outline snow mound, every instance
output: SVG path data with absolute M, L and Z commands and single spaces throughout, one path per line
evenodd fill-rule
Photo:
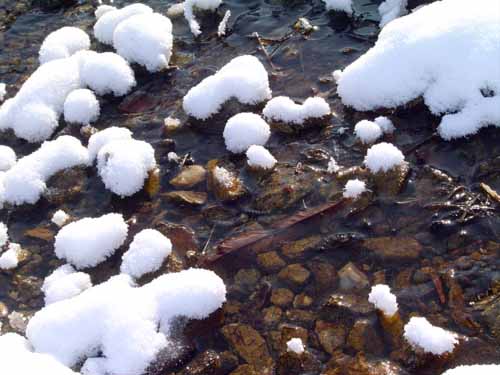
M 287 351 L 289 352 L 293 352 L 297 354 L 302 354 L 305 350 L 302 340 L 299 338 L 293 338 L 288 341 L 287 342 Z
M 251 145 L 246 152 L 248 166 L 253 167 L 265 169 L 272 169 L 275 165 L 277 161 L 274 157 L 265 147 L 257 145 Z
M 353 15 L 352 0 L 323 0 L 328 11 L 332 10 L 335 11 L 339 11 L 347 13 L 349 15 Z
M 412 317 L 408 323 L 404 326 L 404 337 L 412 346 L 423 349 L 425 351 L 433 354 L 438 355 L 453 351 L 454 347 L 458 342 L 455 334 L 438 327 L 434 326 L 422 317 Z
M 389 143 L 383 142 L 372 146 L 368 149 L 364 161 L 364 163 L 372 173 L 382 172 L 380 171 L 386 172 L 395 167 L 401 165 L 405 163 L 405 159 L 403 154 L 397 147 Z
M 92 364 L 108 375 L 141 375 L 161 350 L 167 350 L 175 356 L 175 350 L 169 337 L 170 324 L 175 316 L 183 316 L 192 319 L 203 319 L 222 306 L 225 300 L 226 290 L 223 281 L 214 272 L 200 269 L 190 269 L 181 272 L 163 275 L 141 287 L 136 287 L 130 276 L 122 274 L 111 278 L 107 281 L 86 290 L 76 297 L 51 304 L 36 313 L 30 321 L 27 328 L 27 336 L 37 352 L 50 354 L 67 366 L 72 366 L 89 357 Z M 85 363 L 85 367 L 90 368 L 89 363 Z
M 76 272 L 74 268 L 71 265 L 67 264 L 59 267 L 55 270 L 47 277 L 45 279 L 41 288 L 45 296 L 45 304 L 48 305 L 63 300 L 71 298 L 78 295 L 85 290 L 93 286 L 92 285 L 90 277 L 88 274 L 81 272 Z
M 382 136 L 383 132 L 381 128 L 377 123 L 367 120 L 360 120 L 355 126 L 354 131 L 358 139 L 364 144 L 370 144 L 374 142 Z
M 189 24 L 191 32 L 196 36 L 200 35 L 201 31 L 199 23 L 195 20 L 194 13 L 195 9 L 207 11 L 215 11 L 219 7 L 223 0 L 185 0 L 183 10 L 184 8 L 184 15 Z
M 51 356 L 46 354 L 33 353 L 32 348 L 28 341 L 23 337 L 15 333 L 7 333 L 0 336 L 0 353 L 2 353 L 2 359 L 0 362 L 0 373 L 7 375 L 20 374 L 18 375 L 39 374 L 62 375 L 79 375 L 60 363 Z
M 132 139 L 132 134 L 130 130 L 126 128 L 115 127 L 111 127 L 93 134 L 90 138 L 88 144 L 88 148 L 89 158 L 91 162 L 93 162 L 101 148 L 108 143 L 115 140 L 127 140 Z
M 474 134 L 481 128 L 490 125 L 500 126 L 500 71 L 497 66 L 500 59 L 500 15 L 497 2 L 488 0 L 445 0 L 432 3 L 392 22 L 383 28 L 374 47 L 345 69 L 338 80 L 338 92 L 344 104 L 351 106 L 358 110 L 366 111 L 382 107 L 391 108 L 403 105 L 421 96 L 433 114 L 444 115 L 438 129 L 439 134 L 446 140 Z
M 56 211 L 53 216 L 52 215 L 51 221 L 58 226 L 61 227 L 68 221 L 70 217 L 69 216 L 66 212 L 60 209 L 61 210 Z
M 50 61 L 69 57 L 81 50 L 90 50 L 90 39 L 86 32 L 76 27 L 62 27 L 48 35 L 43 42 L 39 51 L 39 58 L 40 64 L 44 64 Z
M 302 105 L 297 104 L 288 97 L 280 96 L 272 99 L 267 103 L 263 111 L 264 117 L 269 120 L 297 124 L 303 124 L 307 119 L 321 118 L 331 114 L 330 106 L 328 104 L 323 98 L 317 97 L 308 97 Z
M 228 100 L 234 97 L 243 104 L 254 105 L 258 103 L 271 98 L 271 90 L 269 86 L 268 74 L 261 62 L 256 57 L 248 55 L 245 55 L 234 58 L 214 75 L 207 77 L 194 87 L 190 89 L 183 99 L 183 107 L 185 112 L 189 115 L 202 120 L 206 119 L 220 111 L 222 105 Z
M 227 122 L 223 132 L 226 148 L 233 153 L 241 153 L 247 151 L 248 148 L 253 145 L 264 145 L 268 140 L 270 136 L 270 127 L 259 115 L 251 113 L 240 113 L 230 118 Z
M 398 306 L 396 296 L 392 294 L 389 285 L 379 284 L 372 287 L 368 300 L 370 303 L 374 304 L 376 308 L 382 311 L 386 316 L 390 317 L 394 315 L 398 310 Z
M 469 375 L 479 373 L 482 375 L 496 375 L 500 373 L 500 364 L 483 364 L 481 365 L 463 365 L 446 371 L 441 375 Z
M 124 220 L 122 215 L 114 213 L 110 213 L 97 218 L 85 218 L 71 223 L 63 227 L 58 233 L 55 238 L 55 253 L 58 258 L 64 259 L 78 268 L 92 267 L 102 262 L 111 255 L 125 242 L 128 231 L 128 226 Z
M 100 113 L 100 107 L 97 99 L 93 92 L 87 89 L 78 89 L 71 92 L 66 99 L 64 103 L 64 117 L 66 122 L 85 125 L 90 123 L 96 121 Z
M 18 160 L 17 163 L 0 177 L 0 192 L 3 184 L 3 198 L 0 193 L 0 199 L 12 204 L 19 205 L 26 203 L 35 204 L 46 189 L 46 181 L 53 175 L 62 170 L 80 165 L 86 166 L 89 165 L 89 161 L 87 149 L 81 145 L 79 140 L 71 136 L 60 136 L 56 140 L 44 142 L 38 150 Z
M 164 261 L 170 254 L 172 250 L 172 244 L 170 240 L 157 230 L 149 229 L 145 229 L 135 235 L 133 240 L 128 250 L 123 256 L 120 271 L 135 278 L 139 278 L 144 274 L 156 271 L 160 268 Z
M 0 145 L 0 172 L 4 172 L 8 170 L 14 166 L 16 162 L 17 158 L 17 157 L 14 150 L 8 146 Z
M 355 199 L 359 197 L 363 192 L 367 191 L 365 182 L 358 179 L 350 179 L 346 184 L 344 188 L 343 195 L 343 197 L 347 198 L 351 198 Z
M 382 28 L 391 21 L 408 13 L 407 8 L 407 0 L 386 0 L 378 6 L 378 10 L 381 17 L 380 26 Z
M 0 83 L 0 102 L 4 100 L 5 95 L 7 94 L 6 85 L 5 83 Z

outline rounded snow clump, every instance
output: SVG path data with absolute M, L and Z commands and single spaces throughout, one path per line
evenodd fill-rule
M 7 146 L 1 145 L 0 146 L 0 172 L 4 172 L 8 170 L 14 166 L 16 162 L 17 158 L 17 157 L 13 149 Z
M 116 7 L 104 4 L 103 5 L 99 5 L 96 9 L 94 13 L 96 18 L 97 19 L 101 18 L 104 14 L 110 11 L 117 10 L 117 8 Z
M 452 369 L 446 371 L 441 375 L 469 375 L 479 373 L 482 375 L 496 375 L 500 373 L 500 364 L 483 364 L 481 365 L 464 365 L 458 366 Z
M 251 145 L 246 152 L 248 166 L 253 167 L 265 169 L 272 169 L 275 165 L 277 161 L 274 157 L 265 147 L 258 145 Z
M 412 317 L 408 323 L 404 326 L 404 338 L 413 346 L 436 355 L 441 355 L 448 352 L 452 352 L 458 341 L 455 334 L 438 327 L 434 326 L 422 317 Z
M 77 89 L 70 93 L 66 99 L 64 105 L 64 117 L 66 122 L 86 125 L 97 120 L 100 113 L 100 107 L 97 99 L 93 92 L 87 89 Z
M 68 221 L 70 217 L 66 212 L 62 210 L 59 210 L 55 212 L 51 219 L 52 222 L 58 226 L 61 227 Z
M 381 129 L 384 134 L 391 134 L 394 132 L 395 128 L 391 120 L 388 118 L 384 116 L 380 116 L 376 118 L 375 117 L 374 121 Z
M 405 163 L 405 159 L 403 154 L 397 147 L 389 143 L 384 142 L 371 146 L 368 150 L 364 160 L 364 163 L 372 173 L 382 172 L 380 171 L 386 172 L 395 167 L 401 165 Z
M 355 199 L 359 197 L 363 192 L 367 191 L 365 182 L 358 179 L 350 179 L 346 184 L 344 188 L 343 197 L 347 198 L 351 198 Z
M 169 256 L 172 250 L 172 244 L 170 240 L 157 230 L 150 229 L 146 229 L 136 234 L 128 250 L 123 256 L 120 271 L 135 278 L 139 278 L 144 274 L 156 271 L 160 268 L 165 259 Z
M 264 145 L 268 140 L 270 136 L 270 127 L 259 115 L 251 113 L 241 113 L 231 117 L 227 122 L 223 134 L 225 141 L 226 148 L 233 153 L 241 153 L 246 151 L 251 145 Z
M 85 218 L 69 224 L 62 228 L 55 237 L 55 253 L 58 258 L 64 259 L 78 268 L 92 267 L 102 262 L 111 255 L 125 242 L 128 231 L 128 226 L 120 214 L 112 213 L 96 218 Z
M 81 50 L 86 50 L 90 49 L 90 39 L 86 32 L 76 27 L 63 27 L 49 34 L 45 39 L 41 46 L 39 53 L 39 58 L 40 64 L 44 64 L 50 61 L 69 57 Z
M 128 140 L 132 139 L 132 133 L 129 129 L 125 128 L 115 127 L 111 127 L 100 131 L 92 135 L 89 140 L 88 144 L 88 148 L 89 158 L 92 163 L 97 156 L 98 153 L 101 148 L 108 143 L 115 140 Z
M 368 300 L 370 303 L 374 304 L 376 308 L 382 311 L 386 316 L 391 317 L 397 312 L 398 308 L 397 300 L 395 295 L 391 293 L 389 285 L 379 284 L 372 287 Z
M 17 267 L 19 261 L 19 257 L 21 250 L 20 244 L 10 243 L 8 248 L 0 257 L 0 269 L 9 270 Z
M 323 0 L 328 11 L 332 10 L 335 11 L 344 12 L 349 15 L 352 15 L 353 11 L 352 6 L 352 0 Z
M 372 143 L 382 136 L 383 132 L 379 125 L 374 122 L 366 120 L 362 120 L 356 124 L 354 130 L 357 138 L 359 138 L 363 144 L 368 144 Z
M 148 71 L 155 72 L 167 68 L 169 63 L 172 52 L 173 39 L 172 32 L 172 24 L 169 18 L 157 13 L 146 13 L 132 16 L 120 23 L 116 28 L 113 38 L 113 45 L 118 54 L 125 58 L 127 61 L 145 66 Z
M 189 23 L 190 29 L 193 35 L 197 36 L 201 34 L 200 25 L 196 20 L 194 16 L 194 8 L 202 10 L 210 10 L 215 11 L 219 7 L 223 0 L 185 0 L 183 4 L 184 4 L 184 14 L 186 19 Z
M 156 167 L 156 163 L 152 146 L 147 142 L 132 139 L 128 140 L 119 140 L 113 141 L 103 146 L 100 150 L 97 157 L 97 165 L 98 171 L 106 187 L 114 193 L 122 197 L 130 196 L 141 190 L 148 176 L 148 172 L 152 170 Z
M 41 288 L 45 296 L 45 305 L 49 305 L 49 304 L 74 297 L 78 295 L 85 290 L 93 286 L 92 285 L 90 277 L 88 274 L 81 272 L 77 272 L 70 264 L 65 264 L 56 269 L 47 277 L 45 279 Z
M 296 104 L 291 98 L 284 96 L 280 96 L 272 99 L 267 103 L 263 111 L 263 114 L 266 119 L 275 121 L 298 124 L 303 124 L 307 119 L 321 118 L 331 114 L 330 106 L 328 104 L 323 98 L 317 97 L 311 97 L 306 99 L 302 105 Z
M 293 352 L 297 354 L 302 354 L 305 350 L 302 340 L 299 338 L 291 338 L 287 343 L 287 351 L 289 352 Z
M 183 99 L 183 109 L 189 115 L 202 120 L 206 119 L 220 111 L 223 104 L 231 98 L 235 98 L 243 104 L 254 105 L 263 101 L 271 98 L 271 90 L 269 86 L 268 74 L 261 62 L 256 57 L 248 55 L 245 55 L 234 58 L 214 75 L 207 77 L 194 87 L 190 89 Z
M 6 87 L 7 87 L 5 83 L 0 83 L 0 102 L 2 102 L 3 101 L 5 96 L 7 93 Z

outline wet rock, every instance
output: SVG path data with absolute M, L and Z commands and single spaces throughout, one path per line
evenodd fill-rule
M 283 313 L 282 309 L 276 306 L 271 306 L 271 307 L 263 309 L 262 311 L 263 315 L 263 321 L 265 325 L 269 326 L 273 326 L 279 323 L 283 314 Z
M 377 192 L 382 194 L 391 195 L 391 196 L 399 194 L 403 187 L 410 171 L 409 163 L 405 163 L 395 167 L 386 172 L 380 172 L 376 173 L 372 176 Z
M 315 318 L 315 314 L 312 312 L 308 310 L 298 309 L 291 309 L 286 311 L 286 317 L 289 321 L 308 325 L 312 324 Z
M 208 189 L 213 192 L 217 199 L 221 201 L 233 201 L 238 199 L 247 193 L 242 181 L 235 173 L 223 167 L 219 167 L 217 159 L 209 161 L 207 166 L 208 170 Z
M 300 240 L 285 244 L 282 248 L 282 254 L 289 258 L 298 258 L 304 256 L 304 254 L 310 251 L 315 249 L 317 245 L 321 244 L 321 236 L 312 236 Z
M 335 268 L 332 264 L 317 260 L 313 260 L 307 264 L 313 275 L 317 292 L 320 293 L 326 293 L 330 290 L 336 287 L 337 279 L 337 273 Z
M 277 252 L 273 251 L 262 253 L 257 256 L 257 262 L 260 267 L 264 272 L 269 273 L 273 273 L 283 268 L 286 264 L 284 260 L 279 256 Z
M 498 344 L 500 345 L 500 298 L 496 298 L 489 303 L 482 313 L 482 317 L 484 318 L 492 334 L 495 338 Z
M 154 225 L 155 228 L 170 239 L 173 245 L 173 250 L 181 255 L 185 254 L 190 251 L 198 252 L 199 246 L 195 232 L 190 228 L 184 225 L 171 223 L 167 222 L 159 222 Z
M 290 305 L 292 303 L 294 296 L 293 292 L 291 290 L 283 288 L 280 288 L 273 290 L 271 297 L 271 302 L 275 305 L 283 307 Z
M 48 188 L 44 195 L 47 200 L 52 204 L 56 205 L 60 205 L 77 197 L 78 197 L 83 190 L 87 181 L 87 175 L 84 168 L 76 168 L 66 169 L 52 176 L 47 183 Z
M 208 350 L 197 355 L 185 368 L 176 375 L 216 375 L 221 374 L 222 361 L 218 353 L 212 350 Z
M 286 351 L 279 356 L 277 367 L 277 375 L 291 375 L 314 374 L 319 373 L 320 368 L 321 364 L 317 358 L 315 358 L 313 354 L 307 351 L 303 353 L 299 354 L 292 352 Z
M 300 264 L 291 264 L 281 270 L 278 275 L 278 278 L 285 282 L 286 282 L 294 286 L 300 286 L 306 283 L 310 276 L 310 272 Z
M 170 180 L 170 184 L 177 188 L 190 188 L 202 182 L 206 179 L 206 175 L 207 173 L 204 167 L 199 165 L 191 165 L 189 166 L 185 166 L 177 176 Z
M 373 320 L 365 319 L 357 319 L 347 337 L 347 344 L 357 351 L 361 351 L 378 356 L 383 355 L 384 344 L 376 330 L 376 325 Z
M 361 246 L 369 250 L 375 252 L 373 253 L 383 259 L 394 260 L 410 260 L 419 258 L 422 251 L 422 245 L 415 239 L 408 237 L 379 237 L 375 238 L 366 239 L 361 242 Z
M 313 299 L 311 297 L 304 293 L 298 294 L 300 295 L 295 296 L 293 303 L 294 308 L 306 308 L 312 305 L 313 301 Z
M 0 302 L 0 318 L 4 318 L 8 316 L 9 312 L 8 307 L 2 302 Z
M 174 191 L 163 194 L 162 196 L 174 202 L 191 205 L 198 206 L 204 205 L 207 201 L 208 196 L 206 192 L 183 191 Z
M 39 227 L 31 229 L 25 231 L 24 234 L 27 238 L 28 237 L 41 240 L 47 242 L 52 242 L 54 239 L 55 234 L 54 233 L 50 228 L 46 227 Z
M 247 294 L 253 291 L 261 276 L 259 271 L 254 268 L 249 269 L 242 269 L 237 272 L 234 278 L 234 287 L 238 290 L 242 292 Z
M 305 347 L 307 345 L 309 337 L 308 330 L 302 327 L 288 324 L 284 324 L 280 326 L 281 337 L 280 342 L 280 351 L 287 351 L 287 342 L 293 338 L 300 338 Z
M 346 328 L 341 324 L 332 323 L 321 320 L 317 320 L 315 327 L 315 332 L 323 349 L 328 353 L 333 354 L 335 350 L 342 347 L 345 343 L 347 332 Z
M 230 375 L 260 375 L 260 372 L 253 366 L 246 364 L 238 367 L 237 369 L 230 373 Z
M 363 352 L 359 352 L 354 358 L 344 359 L 337 368 L 339 372 L 337 373 L 344 375 L 389 375 L 387 374 L 396 375 L 407 375 L 407 372 L 394 362 L 386 360 L 382 360 L 368 361 Z
M 148 196 L 152 198 L 153 197 L 159 192 L 161 185 L 161 180 L 160 169 L 158 168 L 154 168 L 154 169 L 148 172 L 148 177 L 145 182 L 144 186 L 144 190 L 148 195 Z
M 369 286 L 369 281 L 366 275 L 360 270 L 351 262 L 349 262 L 340 270 L 338 274 L 339 278 L 339 285 L 340 289 L 347 291 L 352 290 L 360 290 L 365 288 Z
M 340 294 L 336 293 L 331 295 L 323 306 L 321 307 L 320 314 L 323 318 L 335 322 L 353 323 L 356 318 L 365 316 L 374 312 L 375 311 L 373 305 L 369 303 L 366 296 L 351 294 Z

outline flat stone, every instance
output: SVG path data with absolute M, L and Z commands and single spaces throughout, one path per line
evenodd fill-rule
M 206 179 L 206 172 L 205 167 L 198 165 L 185 166 L 177 176 L 170 180 L 170 184 L 178 188 L 190 188 L 202 182 Z
M 291 304 L 294 298 L 294 294 L 291 290 L 284 288 L 277 288 L 279 289 L 274 289 L 272 292 L 271 298 L 271 302 L 275 305 L 283 307 Z
M 348 262 L 338 273 L 339 279 L 339 286 L 341 290 L 349 291 L 350 290 L 360 290 L 365 288 L 370 285 L 369 281 L 366 275 L 360 270 L 352 262 Z
M 374 254 L 384 259 L 395 260 L 407 260 L 420 258 L 419 257 L 422 251 L 422 246 L 416 239 L 409 237 L 390 237 L 379 237 L 366 239 L 361 242 L 361 246 L 369 250 L 374 252 Z
M 304 254 L 310 251 L 315 249 L 317 245 L 321 242 L 321 236 L 312 236 L 303 239 L 285 244 L 282 248 L 283 255 L 289 258 L 298 258 L 304 256 Z
M 200 206 L 204 205 L 207 201 L 208 197 L 207 193 L 203 192 L 187 191 L 173 191 L 161 195 L 174 202 L 183 204 L 187 204 L 196 206 Z
M 310 272 L 300 264 L 290 264 L 279 272 L 278 276 L 281 280 L 289 283 L 293 285 L 297 286 L 304 285 L 309 278 Z
M 257 256 L 257 262 L 260 267 L 263 271 L 267 273 L 271 273 L 276 272 L 282 268 L 286 265 L 285 261 L 280 257 L 276 251 L 272 251 L 268 252 L 262 253 Z

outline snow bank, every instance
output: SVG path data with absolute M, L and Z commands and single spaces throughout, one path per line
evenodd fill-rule
M 38 150 L 22 158 L 10 169 L 0 177 L 0 185 L 3 185 L 3 197 L 0 196 L 4 201 L 12 204 L 19 205 L 26 203 L 35 204 L 46 189 L 46 181 L 53 175 L 62 170 L 80 165 L 89 165 L 89 161 L 87 149 L 81 145 L 79 140 L 71 136 L 60 136 L 56 140 L 44 142 Z
M 4 100 L 5 95 L 7 94 L 6 85 L 5 83 L 0 83 L 0 102 Z
M 374 122 L 367 120 L 360 120 L 355 126 L 354 131 L 358 139 L 364 144 L 369 144 L 374 142 L 382 136 L 383 134 L 382 130 L 379 125 Z
M 262 146 L 256 145 L 251 145 L 246 152 L 248 166 L 265 169 L 272 169 L 275 165 L 277 161 L 271 153 L 267 149 Z
M 294 103 L 289 97 L 281 96 L 272 99 L 267 103 L 263 111 L 264 117 L 269 120 L 289 123 L 302 124 L 307 120 L 316 118 L 317 119 L 331 114 L 330 106 L 328 104 L 323 98 L 317 97 L 308 97 L 302 105 Z
M 28 341 L 23 337 L 15 333 L 7 333 L 0 336 L 0 353 L 2 353 L 2 359 L 0 362 L 0 373 L 7 375 L 20 374 L 18 375 L 39 374 L 62 375 L 79 375 L 55 360 L 51 355 L 43 354 L 33 353 L 32 348 Z
M 247 151 L 248 148 L 253 145 L 264 145 L 270 137 L 270 127 L 259 115 L 251 113 L 241 113 L 231 117 L 227 122 L 223 134 L 225 141 L 226 148 L 233 153 L 241 153 Z
M 55 238 L 55 253 L 58 258 L 63 259 L 74 265 L 79 269 L 83 268 L 96 266 L 110 256 L 125 242 L 128 231 L 128 226 L 124 220 L 122 215 L 114 213 L 110 213 L 97 218 L 85 218 L 69 224 L 63 227 L 58 233 Z
M 395 167 L 401 165 L 405 163 L 405 159 L 403 154 L 397 147 L 389 143 L 383 142 L 372 146 L 367 151 L 364 161 L 364 163 L 371 172 L 376 173 L 381 171 L 386 172 Z
M 200 269 L 190 269 L 185 271 L 163 275 L 141 287 L 136 287 L 130 277 L 124 274 L 113 277 L 106 282 L 86 290 L 76 297 L 51 304 L 36 313 L 30 321 L 27 328 L 27 337 L 38 352 L 50 354 L 67 366 L 72 366 L 89 357 L 107 375 L 141 375 L 162 349 L 170 350 L 174 356 L 176 352 L 169 339 L 170 323 L 175 316 L 184 316 L 191 319 L 203 319 L 221 306 L 225 300 L 226 289 L 223 282 L 214 272 Z M 97 357 L 101 353 L 102 357 Z
M 92 163 L 97 156 L 98 153 L 103 146 L 109 143 L 114 140 L 127 140 L 132 139 L 132 133 L 129 129 L 125 128 L 115 127 L 111 127 L 100 131 L 92 135 L 89 140 L 88 144 L 88 148 L 89 158 Z
M 500 365 L 496 364 L 483 364 L 481 365 L 467 365 L 459 366 L 455 368 L 447 370 L 441 375 L 469 375 L 477 373 L 483 375 L 496 375 L 500 373 Z
M 219 7 L 223 0 L 184 0 L 184 15 L 189 24 L 191 31 L 193 35 L 197 36 L 201 34 L 200 26 L 194 17 L 194 13 L 195 9 L 215 11 Z
M 64 103 L 64 117 L 66 122 L 86 125 L 97 120 L 100 113 L 100 107 L 97 99 L 93 92 L 87 89 L 78 89 L 71 92 L 66 99 Z
M 62 210 L 59 210 L 55 212 L 51 219 L 52 222 L 58 226 L 61 227 L 68 221 L 70 217 L 69 216 L 66 212 Z
M 44 40 L 39 51 L 39 58 L 40 64 L 44 64 L 50 61 L 69 57 L 81 50 L 90 50 L 90 39 L 86 32 L 76 27 L 63 27 L 49 34 Z
M 133 240 L 128 250 L 123 256 L 120 271 L 133 277 L 138 278 L 147 273 L 156 271 L 160 268 L 164 261 L 170 254 L 172 250 L 172 244 L 170 240 L 157 230 L 149 229 L 145 229 L 135 235 Z
M 481 127 L 492 125 L 500 126 L 500 71 L 497 66 L 500 59 L 500 15 L 497 2 L 488 0 L 443 0 L 428 5 L 406 16 L 399 18 L 383 28 L 374 47 L 345 69 L 338 80 L 338 92 L 344 104 L 365 111 L 383 107 L 390 108 L 403 105 L 421 96 L 432 113 L 439 115 L 445 114 L 438 129 L 441 136 L 448 140 L 476 133 Z
M 440 355 L 448 352 L 452 352 L 458 341 L 455 334 L 438 327 L 432 325 L 424 317 L 412 317 L 408 323 L 404 326 L 404 337 L 412 346 L 423 349 L 425 351 L 436 355 Z
M 183 107 L 185 112 L 189 115 L 202 120 L 206 119 L 220 111 L 222 105 L 228 100 L 234 97 L 243 104 L 254 105 L 258 103 L 271 98 L 271 92 L 267 72 L 262 64 L 256 57 L 248 55 L 243 55 L 233 59 L 215 74 L 202 80 L 199 84 L 189 90 L 183 100 Z
M 407 0 L 386 0 L 378 6 L 378 10 L 381 17 L 380 26 L 382 28 L 387 24 L 393 20 L 403 15 L 407 14 Z
M 347 182 L 344 188 L 343 195 L 343 197 L 347 198 L 351 198 L 355 199 L 359 197 L 363 192 L 367 191 L 365 182 L 358 179 L 352 179 Z
M 368 300 L 370 303 L 374 304 L 377 309 L 382 311 L 386 316 L 390 317 L 394 315 L 398 310 L 398 306 L 396 296 L 392 294 L 388 285 L 379 284 L 372 287 Z
M 71 265 L 67 264 L 59 267 L 55 270 L 47 277 L 45 279 L 41 288 L 45 296 L 45 303 L 46 305 L 74 297 L 78 295 L 85 290 L 93 286 L 92 285 L 90 277 L 88 274 L 81 272 L 76 272 L 74 268 Z
M 287 342 L 287 351 L 296 353 L 297 354 L 302 354 L 305 350 L 302 340 L 299 338 L 293 338 L 288 341 Z
M 0 172 L 4 172 L 8 170 L 14 166 L 16 162 L 17 158 L 17 157 L 14 150 L 8 146 L 0 145 Z
M 328 11 L 332 10 L 335 11 L 339 11 L 347 13 L 348 15 L 352 15 L 353 11 L 352 4 L 352 0 L 323 0 Z

